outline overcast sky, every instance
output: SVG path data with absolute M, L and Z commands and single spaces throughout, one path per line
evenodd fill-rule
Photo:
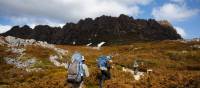
M 47 24 L 53 26 L 61 26 L 67 22 L 76 22 L 81 19 L 88 17 L 94 18 L 103 15 L 119 16 L 120 14 L 124 14 L 138 18 L 146 19 L 153 18 L 157 20 L 168 20 L 184 38 L 191 38 L 200 37 L 200 0 L 0 0 L 0 33 L 6 32 L 14 25 L 23 25 L 27 24 L 33 27 L 38 24 Z

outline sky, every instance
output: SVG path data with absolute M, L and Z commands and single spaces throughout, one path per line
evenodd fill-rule
M 94 18 L 102 15 L 117 16 L 121 14 L 125 14 L 132 17 L 136 19 L 149 19 L 164 20 L 168 20 L 182 37 L 186 39 L 200 38 L 200 0 L 0 0 L 0 33 L 3 33 L 9 30 L 12 26 L 17 25 L 23 26 L 24 25 L 28 25 L 33 28 L 36 25 L 40 24 L 44 25 L 59 26 L 63 26 L 67 22 L 72 22 L 76 23 L 81 19 L 88 18 L 86 17 Z

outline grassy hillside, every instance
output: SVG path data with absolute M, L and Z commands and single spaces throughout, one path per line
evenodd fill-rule
M 163 41 L 159 42 L 155 42 L 135 43 L 127 45 L 123 45 L 105 46 L 100 50 L 92 49 L 91 47 L 81 46 L 77 46 L 59 45 L 55 46 L 69 51 L 68 52 L 61 61 L 65 62 L 69 61 L 70 58 L 74 51 L 78 51 L 82 53 L 85 57 L 86 61 L 90 71 L 90 77 L 85 79 L 85 88 L 97 88 L 98 86 L 96 77 L 98 72 L 96 64 L 96 60 L 99 55 L 113 55 L 113 64 L 114 68 L 111 71 L 112 75 L 112 79 L 107 81 L 104 86 L 107 88 L 146 88 L 150 87 L 155 88 L 183 88 L 187 87 L 192 88 L 196 88 L 200 87 L 200 48 L 191 47 L 195 45 L 200 45 L 200 42 L 192 42 L 184 43 L 176 41 Z M 26 53 L 25 57 L 34 57 L 38 59 L 41 63 L 39 65 L 43 70 L 36 72 L 27 72 L 12 65 L 6 64 L 3 58 L 6 57 L 14 57 L 16 54 L 6 51 L 7 46 L 0 46 L 0 87 L 7 88 L 7 87 L 16 88 L 63 88 L 66 77 L 67 72 L 65 68 L 61 67 L 56 67 L 48 60 L 48 56 L 56 54 L 55 52 L 49 49 L 35 46 L 26 46 Z M 140 70 L 153 69 L 153 72 L 149 75 L 145 74 L 145 75 L 142 79 L 138 81 L 134 80 L 133 76 L 129 73 L 123 72 L 122 67 L 130 68 L 131 69 L 133 65 L 134 60 L 138 60 L 140 62 L 144 64 L 140 66 Z

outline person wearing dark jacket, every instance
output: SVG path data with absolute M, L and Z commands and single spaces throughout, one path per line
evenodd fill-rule
M 101 56 L 100 58 L 99 56 L 98 63 L 98 67 L 100 72 L 98 74 L 99 88 L 102 88 L 103 86 L 104 81 L 107 80 L 111 79 L 111 73 L 110 72 L 112 60 L 111 61 L 111 56 Z

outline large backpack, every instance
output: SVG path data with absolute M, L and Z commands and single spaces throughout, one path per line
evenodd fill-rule
M 98 67 L 99 68 L 101 69 L 99 70 L 108 70 L 109 65 L 108 62 L 109 58 L 108 60 L 107 56 L 100 56 L 98 59 L 97 63 Z
M 98 76 L 98 79 L 103 80 L 107 80 L 111 78 L 110 68 L 110 64 L 108 62 L 110 58 L 107 57 L 109 56 L 100 56 L 97 61 L 98 68 L 101 70 L 101 74 L 98 74 L 97 78 Z
M 81 76 L 81 75 L 83 71 L 81 59 L 83 59 L 81 57 L 83 56 L 79 53 L 75 53 L 72 57 L 72 62 L 69 66 L 68 71 L 67 81 L 70 83 L 79 83 L 83 80 Z

